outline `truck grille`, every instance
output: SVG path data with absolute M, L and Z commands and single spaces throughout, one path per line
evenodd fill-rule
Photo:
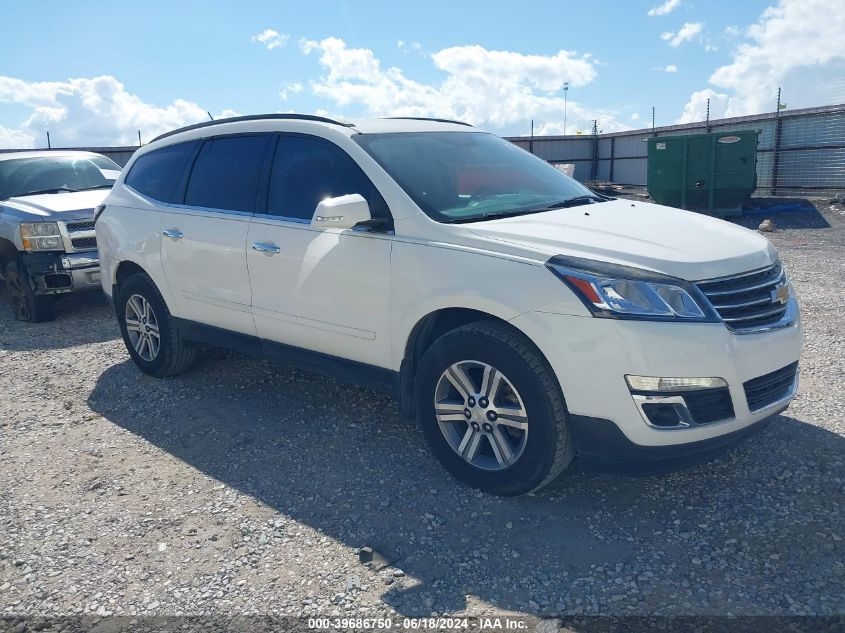
M 95 228 L 95 224 L 93 220 L 79 220 L 64 223 L 64 230 L 62 231 L 64 238 L 66 251 L 70 253 L 80 251 L 86 251 L 95 250 L 97 247 Z
M 75 250 L 87 250 L 96 249 L 97 245 L 96 237 L 91 237 L 75 238 L 71 237 L 71 242 Z
M 72 232 L 94 230 L 95 226 L 94 221 L 82 221 L 80 222 L 69 222 L 65 225 L 68 231 L 68 232 Z
M 768 268 L 739 275 L 713 280 L 700 282 L 696 285 L 707 297 L 718 314 L 730 329 L 742 331 L 775 324 L 782 318 L 787 309 L 787 303 L 784 299 L 786 284 L 786 277 L 781 263 L 777 262 Z
M 798 361 L 778 370 L 743 383 L 749 410 L 754 412 L 785 398 L 789 393 L 794 383 L 798 366 Z

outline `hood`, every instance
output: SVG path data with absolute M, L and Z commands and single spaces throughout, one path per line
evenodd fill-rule
M 643 268 L 692 281 L 721 277 L 764 267 L 776 261 L 777 253 L 768 240 L 755 232 L 709 216 L 654 204 L 618 199 L 605 202 L 465 225 L 469 231 L 485 239 L 509 243 L 545 256 L 566 255 Z
M 104 201 L 110 189 L 99 189 L 97 190 L 34 195 L 14 197 L 0 202 L 2 206 L 18 212 L 18 215 L 31 215 L 35 220 L 44 221 L 52 219 L 61 220 L 87 219 L 93 215 L 93 209 Z

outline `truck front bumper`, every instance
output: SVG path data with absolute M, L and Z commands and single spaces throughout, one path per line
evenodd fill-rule
M 100 287 L 100 280 L 99 257 L 97 251 L 88 251 L 77 253 L 26 253 L 21 257 L 34 285 L 36 294 L 50 295 L 96 289 Z

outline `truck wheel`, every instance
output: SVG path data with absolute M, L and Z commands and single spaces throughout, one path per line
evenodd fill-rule
M 119 285 L 116 302 L 118 322 L 126 348 L 134 362 L 144 373 L 160 378 L 176 375 L 189 369 L 195 358 L 196 349 L 184 340 L 174 325 L 172 317 L 162 296 L 150 278 L 144 274 L 135 274 Z
M 19 321 L 34 323 L 53 320 L 55 316 L 55 304 L 54 297 L 35 294 L 29 275 L 25 267 L 18 262 L 9 262 L 6 267 L 5 274 L 8 294 L 15 317 Z
M 531 342 L 518 332 L 495 322 L 477 322 L 460 327 L 442 336 L 427 351 L 420 362 L 416 383 L 417 412 L 425 436 L 435 455 L 452 475 L 474 487 L 495 494 L 511 496 L 528 493 L 547 485 L 568 466 L 574 455 L 562 393 L 551 369 Z

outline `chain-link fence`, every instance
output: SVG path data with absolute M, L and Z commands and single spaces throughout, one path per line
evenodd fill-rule
M 709 132 L 724 133 L 745 130 L 758 130 L 757 169 L 757 195 L 813 196 L 845 191 L 845 104 L 772 113 L 614 133 L 578 136 L 532 137 L 516 137 L 509 140 L 554 164 L 572 163 L 575 168 L 574 177 L 582 181 L 596 180 L 644 187 L 647 183 L 647 139 L 654 136 L 671 136 Z

